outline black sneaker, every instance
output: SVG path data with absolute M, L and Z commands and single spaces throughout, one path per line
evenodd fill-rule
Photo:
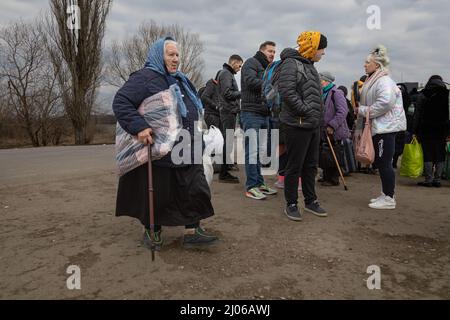
M 291 204 L 286 207 L 284 212 L 288 218 L 294 221 L 302 221 L 302 216 L 296 204 Z
M 433 181 L 432 184 L 432 186 L 437 188 L 441 188 L 441 186 L 442 186 L 440 181 Z
M 220 174 L 219 177 L 219 182 L 226 183 L 240 184 L 239 183 L 239 178 L 236 177 L 227 172 L 226 174 Z
M 231 165 L 228 165 L 228 169 L 229 171 L 233 171 L 237 172 L 239 171 L 239 167 L 235 164 Z
M 163 240 L 161 234 L 161 230 L 160 230 L 154 233 L 154 239 L 153 243 L 154 245 L 155 251 L 160 251 L 163 244 Z M 151 250 L 151 243 L 150 232 L 152 232 L 148 229 L 147 228 L 144 232 L 143 239 L 143 243 L 144 247 L 150 250 Z
M 321 184 L 321 186 L 327 187 L 328 186 L 339 186 L 340 184 L 339 182 L 329 181 L 323 181 Z
M 327 211 L 320 207 L 319 202 L 316 200 L 310 204 L 306 204 L 305 207 L 305 211 L 307 211 L 317 216 L 322 217 L 327 217 Z
M 216 244 L 218 241 L 218 237 L 210 234 L 207 234 L 201 227 L 197 227 L 194 234 L 185 234 L 183 240 L 183 245 L 187 247 L 202 246 L 206 246 Z
M 431 187 L 433 186 L 432 182 L 420 182 L 416 184 L 419 186 L 427 187 Z

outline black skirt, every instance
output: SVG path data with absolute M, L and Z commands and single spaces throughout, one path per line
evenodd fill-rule
M 169 168 L 153 165 L 153 177 L 155 225 L 166 226 L 183 226 L 195 224 L 201 220 L 210 217 L 214 215 L 214 210 L 211 203 L 211 197 L 210 190 L 205 177 L 202 165 L 191 165 L 184 167 Z M 149 210 L 148 177 L 148 165 L 144 164 L 128 173 L 120 178 L 117 197 L 116 210 L 116 216 L 127 216 L 139 219 L 143 225 L 149 228 L 150 224 Z

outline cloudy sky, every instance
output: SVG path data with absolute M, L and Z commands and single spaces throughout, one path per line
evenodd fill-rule
M 182 0 L 114 0 L 112 10 L 108 20 L 105 42 L 106 46 L 113 40 L 125 38 L 134 33 L 141 22 L 152 19 L 159 23 L 178 23 L 186 29 L 199 35 L 205 46 L 203 57 L 205 61 L 204 79 L 212 77 L 230 55 L 236 53 L 245 59 L 253 56 L 262 41 L 272 40 L 277 43 L 278 54 L 283 48 L 296 46 L 296 39 L 300 32 L 306 30 L 318 30 L 327 36 L 329 45 L 322 61 L 316 65 L 319 71 L 327 70 L 335 74 L 337 84 L 348 86 L 364 72 L 363 63 L 371 48 L 381 42 L 387 47 L 390 55 L 392 76 L 397 81 L 425 83 L 431 74 L 441 74 L 446 81 L 450 81 L 450 24 L 448 20 L 450 2 L 446 0 L 397 0 L 389 1 L 343 0 L 338 2 L 321 0 Z M 41 11 L 45 12 L 49 7 L 47 0 L 1 0 L 0 5 L 0 26 L 4 26 L 17 19 L 31 19 Z M 366 10 L 373 4 L 380 8 L 380 29 L 369 30 L 367 22 L 373 15 Z

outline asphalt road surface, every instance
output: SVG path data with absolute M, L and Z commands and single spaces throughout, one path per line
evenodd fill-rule
M 26 149 L 8 149 L 0 150 L 0 186 L 14 186 L 15 185 L 50 181 L 56 179 L 66 178 L 82 175 L 96 174 L 115 170 L 114 145 L 100 145 L 96 146 L 81 146 L 59 147 L 30 148 Z

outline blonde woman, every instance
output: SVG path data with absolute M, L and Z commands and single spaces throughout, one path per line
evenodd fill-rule
M 375 209 L 396 209 L 395 190 L 395 173 L 393 169 L 392 163 L 395 150 L 395 138 L 397 133 L 406 130 L 406 119 L 404 111 L 401 92 L 394 81 L 390 78 L 388 67 L 390 62 L 385 46 L 379 45 L 368 56 L 364 66 L 367 77 L 362 89 L 361 96 L 360 105 L 358 109 L 358 122 L 361 124 L 369 107 L 369 117 L 371 122 L 371 126 L 375 151 L 375 160 L 374 164 L 379 171 L 382 184 L 382 192 L 380 196 L 370 201 L 369 207 Z

